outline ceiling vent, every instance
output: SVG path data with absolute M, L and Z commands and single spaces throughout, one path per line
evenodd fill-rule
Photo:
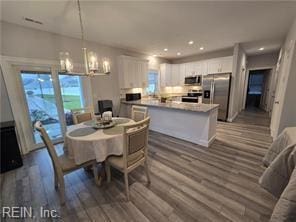
M 28 22 L 31 22 L 36 24 L 43 25 L 43 23 L 42 22 L 31 18 L 25 17 L 23 17 L 24 20 Z

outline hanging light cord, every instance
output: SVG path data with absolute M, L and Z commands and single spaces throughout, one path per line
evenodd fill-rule
M 83 45 L 84 48 L 84 31 L 82 19 L 81 10 L 80 2 L 81 1 L 77 0 L 78 9 L 80 22 L 81 36 L 82 41 Z

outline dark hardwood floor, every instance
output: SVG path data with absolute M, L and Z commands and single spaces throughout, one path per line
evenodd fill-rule
M 131 201 L 126 203 L 124 189 L 123 175 L 115 170 L 112 171 L 112 180 L 110 184 L 103 183 L 101 187 L 96 186 L 91 174 L 83 170 L 72 173 L 66 176 L 66 206 L 60 206 L 57 192 L 54 188 L 52 167 L 47 151 L 43 149 L 31 153 L 24 158 L 24 167 L 4 174 L 1 181 L 2 206 L 30 206 L 39 211 L 39 207 L 58 210 L 61 221 L 137 221 L 141 222 L 150 221 L 204 221 L 268 221 L 276 201 L 272 196 L 258 185 L 258 179 L 264 170 L 261 160 L 272 140 L 269 134 L 269 118 L 265 112 L 246 111 L 241 113 L 233 123 L 218 122 L 217 138 L 210 148 L 206 148 L 154 132 L 150 132 L 149 141 L 149 165 L 152 184 L 148 187 L 142 166 L 130 174 Z M 38 214 L 34 221 L 47 221 L 39 219 Z

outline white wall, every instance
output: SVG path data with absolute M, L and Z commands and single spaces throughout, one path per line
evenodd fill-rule
M 41 59 L 54 60 L 58 61 L 60 51 L 68 51 L 73 59 L 74 63 L 82 63 L 82 47 L 81 40 L 34 29 L 28 28 L 13 24 L 1 21 L 1 48 L 2 46 L 1 54 L 7 56 L 22 57 L 26 58 Z M 112 99 L 116 110 L 118 112 L 120 91 L 118 81 L 118 69 L 117 60 L 119 55 L 127 55 L 149 59 L 149 68 L 154 69 L 159 69 L 159 64 L 168 61 L 163 59 L 150 57 L 141 53 L 133 52 L 92 42 L 86 42 L 86 47 L 93 51 L 97 52 L 99 58 L 102 57 L 106 57 L 110 59 L 111 65 L 111 74 L 107 76 L 98 76 L 91 79 L 91 83 L 93 95 L 94 108 L 97 109 L 97 100 L 102 99 Z
M 1 92 L 0 97 L 1 110 L 0 115 L 0 122 L 10 121 L 14 119 L 13 117 L 11 108 L 7 93 L 6 87 L 4 81 L 2 73 L 2 68 L 0 71 L 1 72 L 0 79 L 0 88 Z
M 243 106 L 243 97 L 245 81 L 246 67 L 246 55 L 243 49 L 240 44 L 236 44 L 234 48 L 233 59 L 233 68 L 231 84 L 230 97 L 229 104 L 228 121 L 233 121 L 238 114 L 241 110 Z
M 283 65 L 287 65 L 287 63 L 291 61 L 291 66 L 287 73 L 279 73 L 279 75 L 283 75 L 287 74 L 287 83 L 285 89 L 285 93 L 281 101 L 278 101 L 281 103 L 279 115 L 272 115 L 272 118 L 279 118 L 279 125 L 275 126 L 274 133 L 274 138 L 279 134 L 281 133 L 284 128 L 291 126 L 296 126 L 296 97 L 295 99 L 296 91 L 296 49 L 294 46 L 294 50 L 290 52 L 290 57 L 288 62 Z M 293 41 L 296 41 L 296 18 L 288 34 L 285 42 L 284 47 L 287 50 L 290 46 Z M 282 90 L 284 89 L 280 89 L 278 90 Z
M 279 53 L 277 50 L 276 52 L 268 53 L 267 54 L 248 56 L 247 59 L 247 68 L 251 70 L 252 69 L 265 68 L 269 67 L 273 67 L 276 65 L 278 58 Z

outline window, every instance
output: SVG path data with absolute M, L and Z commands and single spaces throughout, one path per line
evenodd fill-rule
M 158 72 L 153 70 L 150 70 L 148 73 L 148 86 L 146 90 L 148 94 L 149 95 L 153 95 L 157 93 L 158 89 Z
M 71 111 L 73 109 L 78 109 L 83 108 L 84 105 L 82 88 L 81 84 L 81 80 L 79 76 L 75 76 L 63 75 L 59 74 L 59 80 L 61 89 L 61 93 L 66 121 L 66 126 L 73 125 L 73 123 Z

